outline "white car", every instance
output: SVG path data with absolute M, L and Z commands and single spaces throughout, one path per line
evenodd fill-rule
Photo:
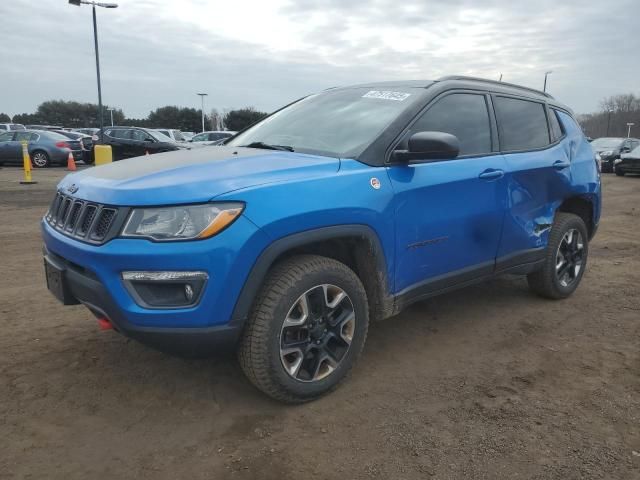
M 230 137 L 238 133 L 234 131 L 207 131 L 194 135 L 188 142 L 204 144 L 207 145 L 214 144 L 220 141 Z
M 0 132 L 5 131 L 24 130 L 26 129 L 24 125 L 15 123 L 0 123 Z
M 155 129 L 155 131 L 159 132 L 172 139 L 173 141 L 178 142 L 184 142 L 188 140 L 188 139 L 183 136 L 181 131 L 177 129 Z

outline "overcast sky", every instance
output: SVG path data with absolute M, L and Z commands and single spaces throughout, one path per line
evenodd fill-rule
M 544 72 L 551 69 L 548 91 L 579 113 L 595 111 L 604 95 L 632 92 L 640 95 L 640 0 L 367 0 L 120 0 L 118 9 L 97 9 L 104 103 L 121 108 L 128 117 L 145 117 L 151 109 L 165 105 L 200 107 L 196 92 L 209 92 L 205 109 L 251 106 L 268 112 L 300 96 L 333 86 L 379 80 L 408 79 L 434 79 L 446 74 L 464 74 L 504 80 L 542 89 Z M 0 110 L 12 114 L 34 111 L 38 104 L 51 98 L 97 103 L 95 69 L 90 6 L 69 6 L 67 0 L 0 0 Z

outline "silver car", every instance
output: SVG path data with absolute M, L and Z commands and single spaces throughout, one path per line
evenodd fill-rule
M 19 130 L 0 133 L 0 165 L 11 163 L 22 163 L 23 159 L 22 148 L 22 142 L 27 141 L 29 154 L 33 165 L 38 168 L 44 168 L 53 165 L 66 165 L 70 151 L 73 155 L 74 161 L 83 160 L 83 151 L 79 140 L 74 140 L 52 131 L 34 130 Z

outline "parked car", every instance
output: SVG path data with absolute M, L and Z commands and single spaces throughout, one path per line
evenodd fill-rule
M 199 143 L 213 144 L 231 137 L 238 132 L 232 131 L 207 131 L 194 135 L 188 142 Z
M 621 158 L 621 154 L 630 152 L 638 146 L 640 146 L 640 140 L 635 138 L 602 137 L 592 141 L 591 144 L 599 159 L 600 159 L 601 171 L 605 173 L 612 173 L 614 170 L 614 161 Z
M 395 82 L 331 89 L 295 102 L 237 135 L 224 146 L 161 154 L 152 160 L 139 158 L 73 174 L 62 180 L 42 227 L 48 288 L 64 304 L 85 303 L 104 326 L 162 349 L 214 352 L 226 347 L 237 348 L 240 364 L 252 383 L 268 395 L 286 402 L 306 402 L 331 390 L 347 375 L 363 348 L 370 320 L 390 317 L 417 301 L 505 273 L 525 275 L 533 292 L 557 300 L 573 294 L 582 279 L 588 260 L 589 242 L 597 230 L 601 206 L 601 186 L 593 152 L 569 108 L 543 92 L 501 82 L 462 77 L 446 77 L 434 82 Z
M 188 148 L 175 142 L 170 138 L 155 130 L 136 127 L 107 127 L 104 131 L 104 137 L 101 143 L 112 147 L 113 156 L 113 160 L 119 160 L 144 155 L 183 149 Z M 99 131 L 93 138 L 99 138 Z
M 44 168 L 53 165 L 67 165 L 68 153 L 72 152 L 75 161 L 82 160 L 82 149 L 79 141 L 70 139 L 56 132 L 36 130 L 20 130 L 0 133 L 0 164 L 11 163 L 23 163 L 22 142 L 28 141 L 28 149 L 32 163 L 35 167 Z
M 21 124 L 13 123 L 0 123 L 0 132 L 7 131 L 21 130 L 25 130 L 25 126 Z
M 80 142 L 80 146 L 82 150 L 82 159 L 83 163 L 88 164 L 94 164 L 93 153 L 93 140 L 91 135 L 73 131 L 61 130 L 55 131 L 55 132 L 73 140 L 77 140 Z
M 629 153 L 625 153 L 621 154 L 621 158 L 614 160 L 614 170 L 615 174 L 619 176 L 623 176 L 628 173 L 640 174 L 640 146 L 637 146 L 634 150 Z
M 184 142 L 188 140 L 183 136 L 181 131 L 177 129 L 155 129 L 155 131 L 157 131 L 172 139 L 175 142 Z
M 98 133 L 100 129 L 98 128 L 79 128 L 73 130 L 77 132 L 93 136 L 97 133 Z

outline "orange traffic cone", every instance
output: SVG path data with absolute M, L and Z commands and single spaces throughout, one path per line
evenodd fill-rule
M 76 165 L 73 156 L 74 155 L 70 152 L 69 151 L 67 165 L 67 170 L 70 171 L 75 171 L 77 170 Z

